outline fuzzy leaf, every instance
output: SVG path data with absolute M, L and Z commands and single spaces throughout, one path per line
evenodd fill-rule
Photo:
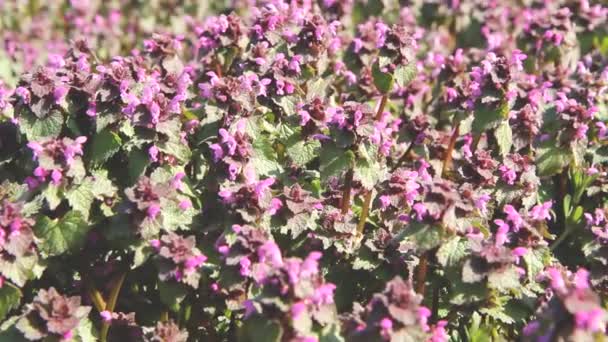
M 119 135 L 111 131 L 112 130 L 105 129 L 94 136 L 90 156 L 91 161 L 95 164 L 101 164 L 111 157 L 121 149 L 122 141 Z
M 50 256 L 59 255 L 69 251 L 74 251 L 80 248 L 84 242 L 87 233 L 91 227 L 87 223 L 80 212 L 76 211 L 70 211 L 60 219 L 52 220 L 45 216 L 42 216 L 35 225 L 34 230 L 37 237 L 40 238 L 39 247 L 43 252 Z
M 11 284 L 4 284 L 0 289 L 0 321 L 3 321 L 7 314 L 12 310 L 18 307 L 20 303 L 22 295 L 21 291 L 16 287 Z
M 496 129 L 495 132 L 495 136 L 498 144 L 500 156 L 505 156 L 509 153 L 512 146 L 512 131 L 510 126 L 508 120 L 504 120 Z

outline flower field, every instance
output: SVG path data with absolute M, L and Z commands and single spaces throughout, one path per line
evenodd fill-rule
M 608 317 L 608 3 L 598 0 L 154 0 L 5 0 L 0 2 L 0 341 L 124 341 L 365 342 L 605 341 Z

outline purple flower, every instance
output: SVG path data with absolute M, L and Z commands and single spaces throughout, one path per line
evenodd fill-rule
M 268 214 L 272 216 L 276 214 L 283 206 L 283 202 L 278 198 L 273 198 L 271 201 L 270 206 L 268 210 Z
M 271 241 L 267 241 L 261 246 L 259 248 L 257 252 L 259 260 L 262 263 L 268 262 L 274 267 L 279 267 L 283 266 L 283 261 L 280 250 L 278 246 L 275 242 Z
M 480 211 L 483 216 L 487 213 L 487 204 L 491 198 L 488 194 L 483 194 L 478 197 L 478 198 L 474 200 L 475 207 Z
M 415 204 L 414 204 L 412 208 L 416 213 L 416 220 L 420 222 L 421 221 L 423 221 L 428 211 L 426 207 L 423 203 L 419 202 Z
M 63 177 L 61 171 L 56 169 L 51 172 L 51 176 L 52 184 L 56 185 L 57 186 L 59 185 Z
M 103 321 L 107 323 L 111 321 L 112 319 L 112 313 L 109 311 L 105 310 L 100 312 L 100 316 Z
M 239 260 L 240 269 L 240 274 L 245 277 L 250 276 L 251 274 L 251 264 L 252 264 L 249 258 L 248 257 L 244 257 Z
M 157 204 L 151 204 L 147 209 L 147 216 L 151 219 L 155 219 L 160 212 L 161 209 L 159 205 Z
M 523 226 L 524 222 L 518 211 L 515 210 L 515 209 L 512 205 L 508 204 L 503 207 L 503 212 L 508 215 L 507 216 L 507 220 L 511 222 L 513 226 L 513 229 L 516 233 Z
M 313 295 L 311 299 L 314 304 L 319 305 L 333 304 L 333 297 L 334 291 L 336 287 L 333 283 L 325 283 L 315 289 Z
M 514 185 L 517 175 L 515 171 L 507 166 L 503 164 L 504 165 L 500 165 L 499 170 L 501 173 L 501 177 L 503 181 L 510 185 Z
M 291 311 L 292 319 L 297 319 L 300 315 L 306 311 L 306 304 L 302 301 L 301 301 L 294 303 L 291 307 Z
M 533 220 L 537 220 L 541 221 L 546 220 L 550 220 L 551 218 L 550 212 L 549 212 L 552 206 L 552 200 L 545 202 L 542 204 L 537 205 L 532 208 L 529 214 L 530 218 Z
M 149 157 L 152 162 L 158 162 L 158 157 L 159 151 L 157 147 L 153 145 L 148 149 L 148 153 Z

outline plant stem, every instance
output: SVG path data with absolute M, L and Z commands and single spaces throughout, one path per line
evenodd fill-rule
M 375 118 L 377 121 L 381 119 L 382 115 L 382 114 L 387 103 L 388 98 L 387 94 L 383 95 L 380 101 L 379 107 Z
M 344 187 L 341 205 L 341 211 L 342 215 L 346 215 L 348 212 L 350 208 L 350 201 L 352 186 L 354 172 L 352 168 L 347 171 L 347 172 L 345 176 L 344 183 Z
M 416 269 L 415 280 L 416 292 L 424 297 L 425 292 L 426 288 L 426 276 L 428 268 L 428 252 L 425 252 L 420 258 L 419 264 Z
M 367 191 L 364 197 L 363 205 L 361 213 L 357 227 L 357 231 L 359 236 L 363 235 L 363 231 L 369 212 L 369 210 L 372 198 L 373 189 Z
M 116 279 L 114 287 L 113 287 L 108 300 L 106 308 L 107 311 L 114 312 L 117 300 L 119 294 L 125 278 L 126 276 L 126 272 L 122 272 Z M 106 342 L 110 326 L 109 322 L 103 322 L 100 337 L 101 342 Z
M 99 291 L 91 285 L 90 285 L 87 292 L 96 309 L 100 312 L 105 310 L 106 306 L 106 304 L 103 298 L 103 297 Z
M 449 171 L 451 167 L 452 161 L 452 155 L 455 145 L 457 137 L 458 139 L 459 133 L 459 128 L 460 122 L 456 123 L 456 124 L 450 139 L 447 150 L 446 151 L 443 160 L 443 164 L 441 176 L 445 178 L 447 171 Z

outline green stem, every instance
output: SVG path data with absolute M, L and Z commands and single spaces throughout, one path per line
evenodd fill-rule
M 369 214 L 369 210 L 372 198 L 372 196 L 373 188 L 372 190 L 368 190 L 364 197 L 363 205 L 361 213 L 357 227 L 357 232 L 360 237 L 363 233 L 363 232 L 367 218 Z
M 572 229 L 566 228 L 566 230 L 559 236 L 557 240 L 556 239 L 550 247 L 550 250 L 553 251 L 565 240 L 567 236 L 571 233 Z
M 126 272 L 123 272 L 116 280 L 114 287 L 113 287 L 108 300 L 106 308 L 107 311 L 114 312 L 115 307 L 117 302 L 117 299 L 126 276 Z M 109 322 L 104 322 L 101 330 L 100 339 L 102 342 L 106 342 L 110 326 Z

